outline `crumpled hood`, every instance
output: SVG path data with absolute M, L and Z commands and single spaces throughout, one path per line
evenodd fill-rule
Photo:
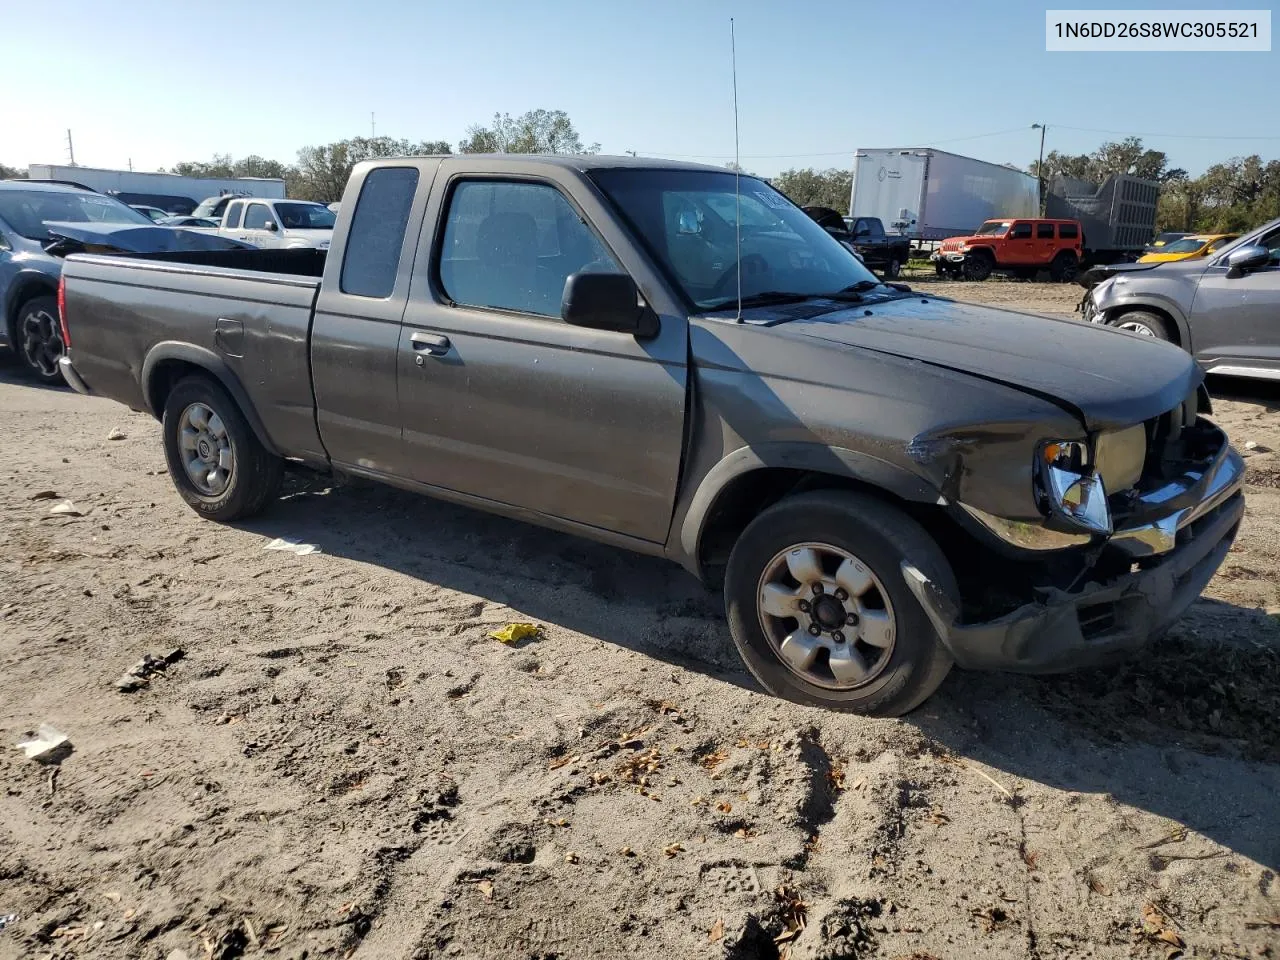
M 48 221 L 44 225 L 54 239 L 63 238 L 93 248 L 108 248 L 129 253 L 154 253 L 190 250 L 222 250 L 247 248 L 245 244 L 226 238 L 179 228 L 156 225 Z
M 1074 413 L 1091 430 L 1132 425 L 1172 409 L 1198 387 L 1204 376 L 1191 357 L 1178 347 L 1111 328 L 1069 320 L 1059 320 L 945 300 L 912 297 L 876 305 L 860 306 L 772 326 L 769 331 L 783 337 L 817 340 L 909 358 L 1001 383 L 1050 400 Z

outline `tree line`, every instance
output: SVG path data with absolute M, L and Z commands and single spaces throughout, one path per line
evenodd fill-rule
M 1157 229 L 1214 232 L 1242 232 L 1280 216 L 1280 160 L 1265 161 L 1258 155 L 1231 158 L 1212 165 L 1199 177 L 1190 177 L 1184 169 L 1172 167 L 1165 152 L 1146 148 L 1140 138 L 1134 137 L 1104 143 L 1091 154 L 1068 155 L 1052 150 L 1045 155 L 1043 174 L 1049 180 L 1058 175 L 1100 184 L 1111 174 L 1130 174 L 1159 182 L 1161 186 L 1157 212 Z M 848 210 L 852 188 L 852 170 L 835 168 L 824 170 L 807 168 L 787 170 L 772 179 L 772 183 L 799 205 L 822 205 L 841 211 Z M 1038 161 L 1031 162 L 1025 170 L 1033 176 L 1041 175 Z
M 531 153 L 592 154 L 600 151 L 599 143 L 585 144 L 565 111 L 537 109 L 514 117 L 506 113 L 495 114 L 490 123 L 471 125 L 456 146 L 445 140 L 414 141 L 387 137 L 356 137 L 319 146 L 302 147 L 293 165 L 252 155 L 239 159 L 220 154 L 207 161 L 183 161 L 169 172 L 189 176 L 218 178 L 265 177 L 284 179 L 288 197 L 326 202 L 340 198 L 353 166 L 364 159 L 410 155 L 464 153 Z M 1093 153 L 1073 155 L 1052 150 L 1044 156 L 1043 175 L 1048 179 L 1061 176 L 1099 183 L 1112 174 L 1130 174 L 1157 181 L 1161 185 L 1157 229 L 1240 232 L 1280 216 L 1280 160 L 1265 161 L 1258 155 L 1231 158 L 1210 166 L 1201 176 L 1192 178 L 1184 169 L 1172 167 L 1165 152 L 1147 148 L 1139 137 L 1104 142 Z M 800 206 L 819 205 L 847 212 L 852 191 L 852 169 L 789 169 L 769 180 Z M 21 177 L 25 173 L 0 164 L 0 178 Z M 1039 162 L 1031 162 L 1025 170 L 1033 176 L 1041 175 Z

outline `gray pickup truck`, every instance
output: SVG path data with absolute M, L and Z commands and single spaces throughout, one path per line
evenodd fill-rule
M 1096 662 L 1135 649 L 1167 628 L 1199 594 L 1225 556 L 1243 515 L 1242 461 L 1212 422 L 1199 368 L 1179 348 L 1111 329 L 956 303 L 877 281 L 841 244 L 764 181 L 707 167 L 628 158 L 459 156 L 386 160 L 357 165 L 343 197 L 331 249 L 70 257 L 63 272 L 64 374 L 74 386 L 159 417 L 172 481 L 185 501 L 210 520 L 234 520 L 261 510 L 275 495 L 286 463 L 376 480 L 672 560 L 723 588 L 731 636 L 750 670 L 769 691 L 803 702 L 872 714 L 903 714 L 932 694 L 951 666 L 1048 672 Z

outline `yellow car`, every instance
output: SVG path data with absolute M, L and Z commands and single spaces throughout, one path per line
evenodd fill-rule
M 1193 234 L 1173 241 L 1163 246 L 1156 252 L 1148 253 L 1141 257 L 1137 262 L 1146 263 L 1171 262 L 1206 257 L 1237 238 L 1238 234 Z

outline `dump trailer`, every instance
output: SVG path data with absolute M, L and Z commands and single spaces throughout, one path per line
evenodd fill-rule
M 1160 186 L 1157 182 L 1126 174 L 1110 175 L 1103 184 L 1061 176 L 1052 177 L 1046 197 L 1046 217 L 1072 219 L 1081 222 L 1083 232 L 1084 262 L 1088 264 L 1108 264 L 1138 258 L 1154 235 Z
M 1037 179 L 1017 169 L 926 147 L 859 149 L 855 155 L 851 207 L 851 217 L 879 217 L 888 232 L 902 234 L 914 240 L 935 241 L 969 234 L 986 220 L 1002 217 L 1036 217 L 1040 211 Z

